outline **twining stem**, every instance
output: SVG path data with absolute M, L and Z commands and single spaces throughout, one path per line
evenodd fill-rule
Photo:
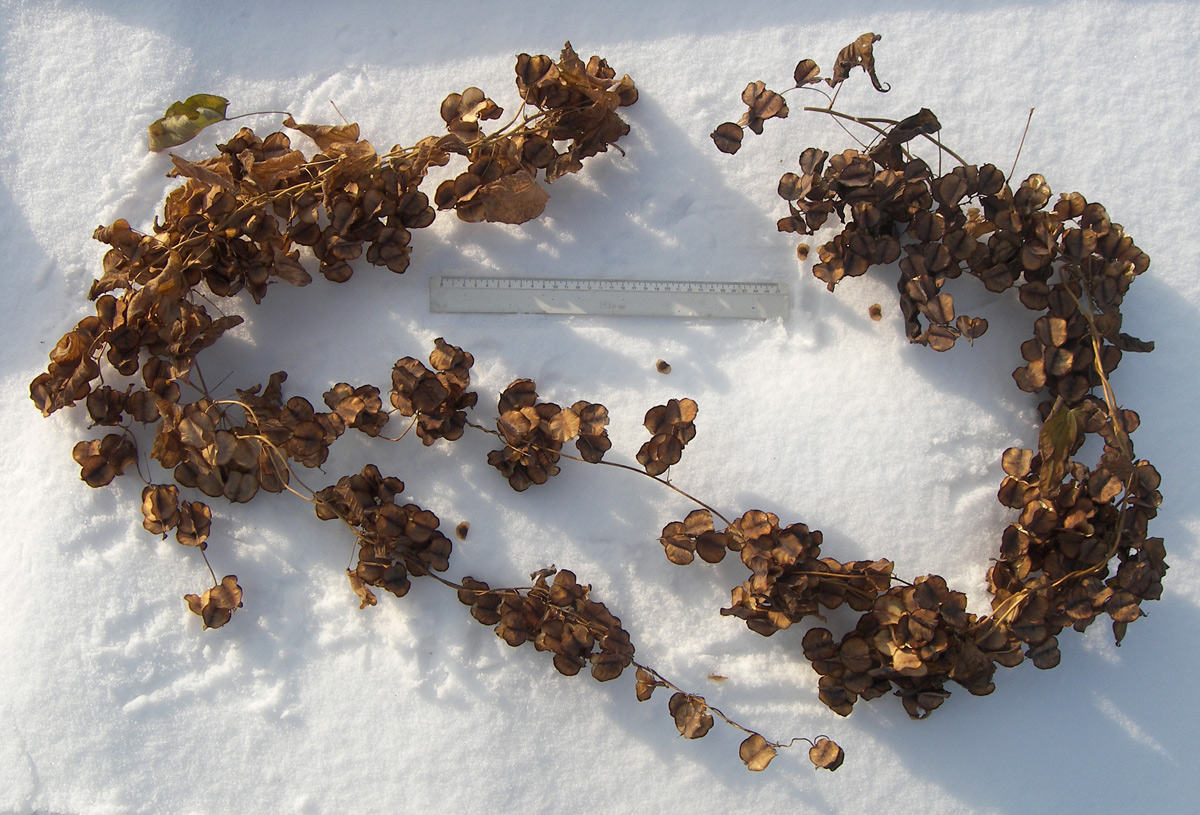
M 732 727 L 749 735 L 758 735 L 762 738 L 762 734 L 750 729 L 735 721 L 718 708 L 712 705 L 704 698 L 688 692 L 666 678 L 658 671 L 633 659 L 631 665 L 645 672 L 653 677 L 658 685 L 701 701 L 707 710 Z M 811 747 L 815 742 L 805 737 L 795 737 L 786 743 L 769 741 L 764 738 L 767 744 L 773 748 L 784 749 L 790 747 L 797 741 L 807 742 Z M 818 741 L 824 736 L 817 736 Z
M 1094 315 L 1095 306 L 1089 291 L 1088 298 L 1090 307 L 1085 307 L 1066 279 L 1064 269 L 1060 268 L 1060 279 L 1064 288 L 1088 323 L 1093 350 L 1093 366 L 1099 378 L 1109 412 L 1110 421 L 1116 438 L 1121 447 L 1121 452 L 1131 460 L 1133 456 L 1132 444 L 1124 430 L 1118 407 L 1102 361 L 1102 336 L 1095 322 Z
M 214 587 L 218 586 L 219 582 L 204 550 L 200 549 L 201 556 L 212 577 Z
M 223 121 L 231 121 L 252 116 L 273 114 L 271 115 L 278 115 L 293 116 L 290 112 L 286 111 L 268 110 L 266 111 L 259 111 L 249 112 L 232 116 L 228 116 L 224 117 Z
M 833 117 L 851 121 L 866 127 L 885 137 L 888 135 L 888 131 L 878 126 L 880 124 L 898 125 L 900 121 L 892 119 L 875 117 L 860 117 L 834 110 L 830 107 L 826 108 L 809 106 L 802 109 L 806 111 L 824 113 Z M 930 134 L 919 134 L 964 166 L 968 166 L 968 162 L 951 149 L 942 144 L 939 139 L 934 139 Z
M 630 465 L 602 460 L 597 462 L 591 462 L 584 458 L 571 455 L 560 450 L 554 450 L 531 444 L 527 448 L 586 464 L 599 464 L 627 470 L 649 478 L 669 488 L 718 517 L 728 526 L 732 523 L 724 515 L 714 508 L 666 480 Z M 509 443 L 502 433 L 468 421 L 467 425 L 481 431 L 500 438 L 506 446 L 518 452 L 522 450 Z
M 555 451 L 559 456 L 575 461 L 586 463 L 594 463 L 627 470 L 649 478 L 669 488 L 708 511 L 723 521 L 728 526 L 732 524 L 723 514 L 711 506 L 676 486 L 669 481 L 632 466 L 616 462 L 602 460 L 598 462 L 590 462 L 585 459 L 559 451 Z
M 415 425 L 418 419 L 418 414 L 414 413 L 412 420 L 406 429 L 402 433 L 400 436 L 396 437 L 377 436 L 380 440 L 392 442 L 397 442 L 403 439 L 412 429 Z

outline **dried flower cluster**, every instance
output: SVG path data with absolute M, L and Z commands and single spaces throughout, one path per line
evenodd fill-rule
M 494 155 L 497 166 L 515 150 L 547 157 L 548 181 L 581 168 L 583 159 L 604 151 L 629 129 L 614 111 L 637 100 L 635 87 L 627 76 L 619 78 L 599 56 L 584 65 L 568 44 L 557 63 L 544 56 L 517 58 L 517 86 L 522 98 L 520 118 L 489 137 L 480 133 L 477 121 L 497 117 L 500 109 L 470 95 L 459 97 L 448 135 L 426 137 L 413 146 L 379 153 L 354 124 L 331 126 L 299 124 L 289 115 L 282 124 L 312 140 L 318 152 L 306 157 L 283 131 L 260 138 L 246 127 L 218 148 L 215 156 L 195 163 L 173 155 L 173 175 L 185 181 L 166 198 L 162 215 L 148 234 L 136 231 L 122 218 L 93 235 L 108 246 L 103 272 L 88 294 L 96 309 L 56 343 L 47 370 L 31 382 L 30 396 L 45 416 L 84 399 L 94 424 L 124 429 L 74 449 L 85 482 L 102 487 L 138 461 L 134 424 L 149 425 L 155 434 L 150 456 L 182 486 L 241 504 L 259 493 L 292 490 L 290 461 L 317 468 L 327 459 L 329 445 L 349 427 L 378 437 L 389 419 L 377 387 L 339 383 L 323 396 L 330 412 L 320 412 L 299 395 L 284 401 L 280 387 L 287 374 L 275 374 L 260 394 L 257 386 L 226 399 L 213 399 L 195 367 L 198 354 L 244 320 L 238 316 L 210 316 L 215 299 L 247 292 L 257 304 L 276 280 L 303 287 L 313 281 L 302 260 L 311 253 L 322 276 L 337 283 L 349 280 L 356 258 L 401 274 L 409 264 L 411 231 L 432 224 L 436 214 L 421 186 L 428 169 L 464 155 L 474 168 Z M 431 358 L 432 372 L 408 357 L 394 368 L 391 404 L 404 416 L 414 416 L 423 442 L 459 438 L 476 395 L 467 392 L 472 357 L 439 339 Z M 177 146 L 225 117 L 227 99 L 200 93 L 174 105 L 150 129 L 151 150 Z M 519 192 L 501 183 L 473 195 L 510 214 L 522 208 Z M 164 493 L 156 492 L 147 507 L 147 528 L 174 528 Z M 122 385 L 106 383 L 102 366 L 107 367 Z M 511 223 L 537 216 L 541 206 L 520 218 L 504 217 Z M 229 618 L 209 616 L 204 621 L 214 628 Z

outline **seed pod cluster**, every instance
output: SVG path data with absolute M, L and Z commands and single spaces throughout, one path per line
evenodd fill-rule
M 709 563 L 719 562 L 727 549 L 738 553 L 752 575 L 744 584 L 733 589 L 731 606 L 721 610 L 722 615 L 742 618 L 750 629 L 767 637 L 800 621 L 807 616 L 820 616 L 819 608 L 835 609 L 844 603 L 859 611 L 868 610 L 878 595 L 889 588 L 893 564 L 887 560 L 841 563 L 831 558 L 820 558 L 822 534 L 799 523 L 780 528 L 778 516 L 759 510 L 749 510 L 720 532 L 715 531 L 709 510 L 695 510 L 682 522 L 671 522 L 664 528 L 660 539 L 669 560 L 680 565 L 691 563 L 696 553 Z
M 432 445 L 438 438 L 453 441 L 462 437 L 466 423 L 466 411 L 477 404 L 477 393 L 466 391 L 470 384 L 470 369 L 474 363 L 474 356 L 438 337 L 429 358 L 432 371 L 410 356 L 396 361 L 392 374 L 391 404 L 404 416 L 416 416 L 416 432 L 426 446 Z
M 547 184 L 582 168 L 582 160 L 605 151 L 630 129 L 616 112 L 617 107 L 632 105 L 637 99 L 637 89 L 627 74 L 616 80 L 615 71 L 602 58 L 594 56 L 585 64 L 567 42 L 557 62 L 545 55 L 519 54 L 515 68 L 517 87 L 525 106 L 537 109 L 538 115 L 525 117 L 524 126 L 514 132 L 503 130 L 485 137 L 480 122 L 501 117 L 503 110 L 480 89 L 472 87 L 444 98 L 440 113 L 450 133 L 469 162 L 465 171 L 439 184 L 434 199 L 439 209 L 454 209 L 460 219 L 470 222 L 486 221 L 518 224 L 540 215 L 550 194 L 536 181 L 540 171 Z
M 574 439 L 581 458 L 597 464 L 612 444 L 607 434 L 608 412 L 603 405 L 580 400 L 567 409 L 553 403 L 538 402 L 535 382 L 529 379 L 519 379 L 512 382 L 501 394 L 498 401 L 497 435 L 503 440 L 505 447 L 489 453 L 487 461 L 505 476 L 514 490 L 520 492 L 535 484 L 543 484 L 560 471 L 557 465 L 563 444 Z
M 435 514 L 414 504 L 398 504 L 395 499 L 404 489 L 404 483 L 395 477 L 385 476 L 371 463 L 358 474 L 340 478 L 337 483 L 318 491 L 313 498 L 316 515 L 322 520 L 341 520 L 355 530 L 359 546 L 357 566 L 349 574 L 351 586 L 361 600 L 360 607 L 376 604 L 375 596 L 366 586 L 380 587 L 400 598 L 410 589 L 409 575 L 423 576 L 431 571 L 443 572 L 448 568 L 453 543 L 438 529 L 440 522 Z
M 998 493 L 1001 503 L 1021 512 L 1019 518 L 1005 529 L 999 556 L 987 574 L 995 609 L 1020 604 L 1019 625 L 1010 626 L 1014 637 L 1036 649 L 1068 626 L 1083 631 L 1102 613 L 1110 615 L 1118 644 L 1123 637 L 1127 624 L 1144 615 L 1139 603 L 1160 598 L 1166 567 L 1163 539 L 1148 537 L 1148 526 L 1162 500 L 1159 473 L 1147 460 L 1134 461 L 1125 451 L 1132 446 L 1127 435 L 1138 426 L 1137 414 L 1126 410 L 1113 419 L 1104 401 L 1088 396 L 1072 409 L 1061 404 L 1048 416 L 1038 453 L 1012 447 L 1002 459 L 1006 477 Z M 1068 457 L 1080 448 L 1086 433 L 1096 433 L 1103 439 L 1104 447 L 1098 467 L 1090 468 Z M 1115 573 L 1109 570 L 1114 558 L 1117 564 Z
M 537 650 L 553 653 L 553 666 L 563 675 L 574 676 L 589 664 L 592 676 L 600 682 L 617 678 L 632 661 L 635 652 L 628 633 L 602 603 L 590 599 L 591 586 L 578 584 L 575 573 L 568 570 L 555 572 L 551 569 L 536 574 L 533 587 L 523 591 L 513 590 L 492 591 L 487 583 L 467 577 L 458 592 L 460 602 L 471 607 L 471 614 L 482 624 L 494 626 L 496 634 L 513 648 L 530 641 Z M 551 574 L 555 577 L 553 583 L 546 583 Z
M 696 429 L 694 423 L 698 410 L 696 402 L 689 398 L 669 400 L 666 405 L 655 406 L 648 410 L 644 419 L 644 425 L 653 437 L 639 449 L 636 458 L 650 475 L 656 476 L 664 473 L 670 466 L 679 463 L 684 446 L 695 437 Z
M 1020 516 L 1003 531 L 999 555 L 987 573 L 993 608 L 985 617 L 965 612 L 965 598 L 935 574 L 893 587 L 890 562 L 839 564 L 780 541 L 775 531 L 743 541 L 735 532 L 745 527 L 749 514 L 729 527 L 730 548 L 739 547 L 754 576 L 735 592 L 731 610 L 761 633 L 770 633 L 830 605 L 826 587 L 844 585 L 846 603 L 864 613 L 855 629 L 838 641 L 823 627 L 810 630 L 803 649 L 819 674 L 821 701 L 845 716 L 858 698 L 871 699 L 893 689 L 911 715 L 921 719 L 943 702 L 950 679 L 977 695 L 991 693 L 995 666 L 1013 667 L 1027 658 L 1042 669 L 1059 663 L 1057 635 L 1068 626 L 1080 631 L 1107 613 L 1119 645 L 1129 623 L 1144 615 L 1140 603 L 1160 596 L 1166 567 L 1163 542 L 1146 531 L 1161 502 L 1159 474 L 1149 462 L 1136 458 L 1130 434 L 1139 426 L 1137 413 L 1117 406 L 1109 379 L 1125 353 L 1152 351 L 1154 345 L 1123 333 L 1120 306 L 1133 280 L 1147 269 L 1150 260 L 1100 205 L 1072 192 L 1055 201 L 1043 175 L 1031 174 L 1014 189 L 994 165 L 971 165 L 936 142 L 961 165 L 939 174 L 910 149 L 914 140 L 931 138 L 942 126 L 927 108 L 899 121 L 850 117 L 827 108 L 814 108 L 875 130 L 872 146 L 834 154 L 811 146 L 799 154 L 799 173 L 787 172 L 777 186 L 790 211 L 777 225 L 779 231 L 811 236 L 834 216 L 843 229 L 818 249 L 820 261 L 812 271 L 832 291 L 841 280 L 898 261 L 900 306 L 909 340 L 945 352 L 962 336 L 972 342 L 987 330 L 987 320 L 955 314 L 953 297 L 943 286 L 967 272 L 995 293 L 1017 287 L 1020 303 L 1039 314 L 1013 379 L 1022 391 L 1046 395 L 1039 408 L 1043 422 L 1036 449 L 1011 448 L 1002 455 L 1005 477 L 997 497 Z M 834 88 L 861 66 L 878 90 L 885 90 L 875 76 L 872 33 L 844 48 L 827 83 Z M 731 154 L 741 146 L 741 124 L 724 123 L 712 135 L 718 149 Z M 1074 459 L 1090 433 L 1099 436 L 1104 448 L 1095 467 Z M 822 78 L 813 60 L 803 60 L 795 70 L 796 89 L 812 85 Z M 762 540 L 768 550 L 747 558 Z
M 73 448 L 72 455 L 81 468 L 81 479 L 91 487 L 105 486 L 132 464 L 136 464 L 137 456 L 136 446 L 127 436 L 111 433 L 98 440 L 80 441 Z
M 855 629 L 836 642 L 826 628 L 812 628 L 803 639 L 804 653 L 820 676 L 819 699 L 840 715 L 848 715 L 857 698 L 874 699 L 894 689 L 912 718 L 923 718 L 950 696 L 944 687 L 951 678 L 978 696 L 992 692 L 991 676 L 996 668 L 973 641 L 970 632 L 976 616 L 966 612 L 966 596 L 949 590 L 941 576 L 918 577 L 913 585 L 893 587 L 877 597 L 869 612 L 861 616 Z

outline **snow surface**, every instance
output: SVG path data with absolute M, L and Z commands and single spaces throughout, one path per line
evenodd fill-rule
M 976 812 L 1193 811 L 1199 791 L 1194 755 L 1200 618 L 1200 488 L 1195 477 L 1199 286 L 1195 232 L 1199 6 L 1184 2 L 595 3 L 3 3 L 0 108 L 0 233 L 6 261 L 0 452 L 0 812 L 111 813 L 426 811 L 558 812 Z M 990 319 L 983 340 L 941 356 L 903 341 L 891 274 L 848 281 L 829 295 L 774 226 L 782 208 L 774 186 L 804 146 L 850 146 L 830 121 L 795 111 L 731 158 L 714 150 L 708 132 L 740 111 L 739 92 L 752 79 L 783 87 L 802 56 L 827 66 L 841 46 L 868 29 L 884 35 L 876 54 L 892 93 L 879 97 L 859 75 L 838 99 L 840 109 L 899 117 L 929 106 L 960 155 L 1009 167 L 1031 106 L 1037 108 L 1017 173 L 1042 172 L 1055 192 L 1075 190 L 1104 203 L 1154 261 L 1126 303 L 1126 330 L 1158 343 L 1153 355 L 1127 358 L 1114 380 L 1119 397 L 1144 418 L 1134 442 L 1162 473 L 1165 504 L 1152 530 L 1166 539 L 1171 567 L 1163 598 L 1115 650 L 1106 624 L 1063 638 L 1060 668 L 999 670 L 995 694 L 977 699 L 960 690 L 926 722 L 911 722 L 893 697 L 862 703 L 844 720 L 819 704 L 797 630 L 764 639 L 716 612 L 745 573 L 738 561 L 673 567 L 655 540 L 662 526 L 692 508 L 681 498 L 627 472 L 568 463 L 550 484 L 517 496 L 483 460 L 493 440 L 474 432 L 453 446 L 343 438 L 314 487 L 373 462 L 406 480 L 405 497 L 472 531 L 455 549 L 449 574 L 520 585 L 541 566 L 571 567 L 624 622 L 645 662 L 772 738 L 828 733 L 847 750 L 840 771 L 815 773 L 801 750 L 783 753 L 764 774 L 748 774 L 737 758 L 738 733 L 721 725 L 699 742 L 679 739 L 662 696 L 637 704 L 631 674 L 608 684 L 557 675 L 542 652 L 508 648 L 440 586 L 417 580 L 409 596 L 360 612 L 343 574 L 351 543 L 286 494 L 235 508 L 214 502 L 213 567 L 238 576 L 247 597 L 229 626 L 205 633 L 180 596 L 203 589 L 208 575 L 196 554 L 141 530 L 135 477 L 96 491 L 81 483 L 69 450 L 88 430 L 81 409 L 40 419 L 27 393 L 55 341 L 88 310 L 83 297 L 104 253 L 90 231 L 121 216 L 146 228 L 162 204 L 169 158 L 145 153 L 145 127 L 172 101 L 200 91 L 229 96 L 232 110 L 290 109 L 300 121 L 337 122 L 330 99 L 376 144 L 409 143 L 440 128 L 439 100 L 473 83 L 510 106 L 515 53 L 557 53 L 564 39 L 633 76 L 641 92 L 622 146 L 554 185 L 545 217 L 520 227 L 465 224 L 446 216 L 416 235 L 412 269 L 402 277 L 364 265 L 348 285 L 276 286 L 244 326 L 201 358 L 209 380 L 243 388 L 286 368 L 288 391 L 316 400 L 336 380 L 384 385 L 398 356 L 424 357 L 438 335 L 473 352 L 482 421 L 509 380 L 531 376 L 545 399 L 602 401 L 612 413 L 613 460 L 633 460 L 647 407 L 686 394 L 700 403 L 699 430 L 672 480 L 729 514 L 759 507 L 823 530 L 830 556 L 890 557 L 904 576 L 937 571 L 985 608 L 984 574 L 1008 514 L 995 500 L 1001 450 L 1035 439 L 1033 400 L 1010 383 L 1032 316 L 966 280 L 954 290 L 961 310 Z M 792 316 L 770 323 L 429 314 L 426 281 L 440 273 L 772 280 L 793 286 Z M 235 131 L 229 123 L 179 150 L 194 160 Z

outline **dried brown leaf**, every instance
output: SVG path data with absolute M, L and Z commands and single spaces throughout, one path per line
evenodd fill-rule
M 810 84 L 814 84 L 820 80 L 820 69 L 816 63 L 810 59 L 804 59 L 797 64 L 794 70 L 794 79 L 797 87 Z
M 369 589 L 363 579 L 355 572 L 348 569 L 346 571 L 351 587 L 354 592 L 360 599 L 360 609 L 364 609 L 368 606 L 373 606 L 377 604 L 377 599 L 373 592 Z
M 481 186 L 476 190 L 471 200 L 480 204 L 479 211 L 458 209 L 460 219 L 474 222 L 481 220 L 497 223 L 520 224 L 536 218 L 542 213 L 550 195 L 528 172 L 520 171 L 503 176 L 496 180 Z
M 876 74 L 873 52 L 873 44 L 883 38 L 879 35 L 869 32 L 860 36 L 852 43 L 842 48 L 836 58 L 832 76 L 826 80 L 831 87 L 835 87 L 847 79 L 851 70 L 856 67 L 860 67 L 868 74 L 875 89 L 881 92 L 887 92 L 891 88 L 882 84 Z
M 333 126 L 304 124 L 296 123 L 290 115 L 284 121 L 282 125 L 302 132 L 314 141 L 320 150 L 324 152 L 335 145 L 357 142 L 359 138 L 359 126 L 355 124 L 349 124 Z

